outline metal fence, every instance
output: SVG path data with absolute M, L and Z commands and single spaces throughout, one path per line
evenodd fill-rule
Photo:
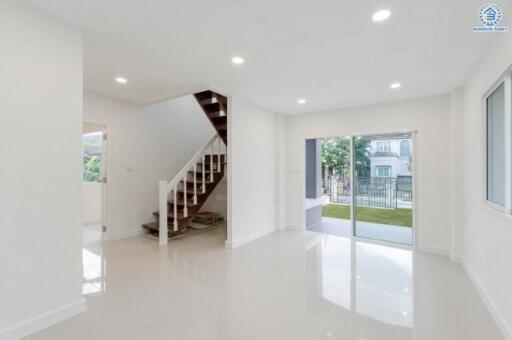
M 412 201 L 412 182 L 409 176 L 401 176 L 396 178 L 382 177 L 357 177 L 356 181 L 355 192 L 356 205 L 384 208 L 396 208 L 402 205 L 406 205 Z M 332 203 L 351 204 L 351 185 L 349 177 L 331 177 L 324 181 L 324 190 L 329 196 Z

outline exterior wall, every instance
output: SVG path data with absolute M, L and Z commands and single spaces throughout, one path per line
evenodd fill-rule
M 384 142 L 389 143 L 390 148 L 390 152 L 394 153 L 398 155 L 400 154 L 400 148 L 399 141 L 395 140 L 391 139 L 393 140 L 372 140 L 370 144 L 371 148 L 374 152 L 379 151 L 378 148 L 379 141 L 380 142 Z
M 0 239 L 0 267 L 2 271 L 0 282 L 0 339 L 17 339 L 83 311 L 87 307 L 81 293 L 81 225 L 82 179 L 82 112 L 83 80 L 82 39 L 79 31 L 19 0 L 2 0 L 0 4 L 0 142 L 0 189 L 0 203 L 2 210 L 0 221 L 2 232 Z
M 417 187 L 416 206 L 416 243 L 419 248 L 448 255 L 451 245 L 451 226 L 452 203 L 450 192 L 452 155 L 448 152 L 438 152 L 446 149 L 446 141 L 450 131 L 450 96 L 436 97 L 354 108 L 350 108 L 318 113 L 288 116 L 286 129 L 287 133 L 286 198 L 285 216 L 287 228 L 302 230 L 305 225 L 305 209 L 304 164 L 305 159 L 304 144 L 305 139 L 339 136 L 380 134 L 413 131 L 417 131 L 415 150 L 418 157 L 415 161 L 417 168 L 416 179 Z M 437 166 L 442 163 L 446 166 Z
M 391 166 L 391 177 L 404 176 L 411 176 L 412 172 L 410 168 L 410 157 L 401 154 L 401 144 L 402 140 L 394 139 L 389 140 L 372 140 L 370 146 L 372 155 L 370 156 L 371 166 L 371 176 L 377 177 L 377 166 Z M 372 154 L 379 152 L 378 145 L 379 141 L 388 142 L 390 146 L 390 152 L 397 156 L 376 156 Z M 412 155 L 412 141 L 408 139 L 411 153 Z
M 397 157 L 370 157 L 371 165 L 371 176 L 374 177 L 378 177 L 377 172 L 377 167 L 382 166 L 390 166 L 391 168 L 391 175 L 390 177 L 396 178 L 399 173 L 399 171 L 401 167 L 401 159 Z

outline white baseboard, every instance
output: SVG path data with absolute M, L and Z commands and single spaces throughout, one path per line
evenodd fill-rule
M 507 324 L 504 318 L 497 309 L 496 305 L 488 293 L 486 289 L 476 274 L 472 267 L 466 259 L 462 258 L 462 265 L 478 292 L 480 296 L 490 313 L 496 324 L 502 333 L 506 340 L 512 340 L 512 330 Z
M 478 292 L 481 298 L 501 332 L 506 340 L 512 340 L 512 329 L 507 324 L 504 317 L 499 312 L 494 302 L 491 298 L 484 286 L 477 276 L 473 269 L 463 256 L 442 248 L 427 246 L 420 246 L 417 248 L 421 251 L 438 255 L 448 256 L 451 261 L 455 263 L 461 264 L 467 274 Z
M 225 243 L 225 247 L 228 248 L 235 248 L 243 245 L 253 241 L 267 235 L 275 232 L 275 230 L 269 230 L 264 232 L 256 233 L 252 234 L 237 240 L 230 241 L 226 240 Z
M 448 256 L 450 255 L 450 251 L 447 249 L 433 246 L 423 245 L 418 245 L 417 249 L 423 252 L 429 253 L 437 255 Z
M 141 228 L 139 229 L 138 229 L 127 232 L 120 234 L 109 236 L 108 235 L 108 240 L 111 241 L 121 240 L 123 239 L 130 238 L 142 235 L 146 233 L 147 232 L 143 229 Z
M 0 331 L 0 340 L 13 340 L 22 338 L 65 320 L 84 312 L 87 310 L 86 300 L 83 298 L 75 302 L 38 316 L 23 322 L 7 329 Z

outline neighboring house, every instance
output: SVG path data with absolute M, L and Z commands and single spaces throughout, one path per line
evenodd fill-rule
M 370 143 L 370 157 L 371 177 L 390 177 L 394 178 L 402 176 L 411 176 L 411 157 L 412 153 L 411 148 L 411 139 L 390 139 L 388 140 L 372 140 Z

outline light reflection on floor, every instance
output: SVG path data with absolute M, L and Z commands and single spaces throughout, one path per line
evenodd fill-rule
M 118 339 L 128 340 L 143 339 L 259 340 L 263 339 L 296 340 L 325 339 L 362 340 L 411 340 L 415 339 L 456 340 L 503 340 L 489 313 L 462 268 L 444 257 L 370 243 L 352 238 L 344 238 L 309 232 L 278 232 L 234 249 L 225 249 L 226 229 L 219 229 L 174 241 L 165 247 L 159 247 L 156 240 L 143 236 L 123 240 L 87 244 L 84 248 L 83 290 L 87 300 L 87 312 L 30 336 L 30 340 L 89 339 L 105 340 Z
M 83 279 L 82 290 L 82 294 L 86 295 L 99 292 L 104 291 L 105 287 L 105 262 L 102 255 L 103 255 L 101 229 L 101 225 L 87 225 L 83 227 L 83 237 L 82 260 L 82 275 Z
M 378 329 L 385 333 L 391 326 L 397 339 L 412 339 L 412 331 L 414 323 L 413 288 L 413 251 L 400 249 L 358 241 L 348 238 L 328 236 L 322 239 L 321 254 L 322 296 L 342 309 L 344 314 L 352 314 L 353 323 L 344 330 L 348 336 L 351 332 L 352 325 L 360 323 L 369 323 L 373 325 L 367 329 Z

